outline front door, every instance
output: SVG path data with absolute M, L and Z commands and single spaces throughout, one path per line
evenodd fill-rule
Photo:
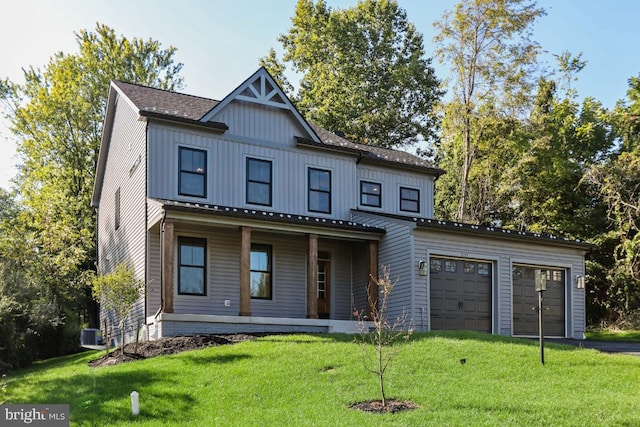
M 317 285 L 318 295 L 318 314 L 319 318 L 330 318 L 330 292 L 331 288 L 330 279 L 331 276 L 330 271 L 330 261 L 326 260 L 319 260 L 318 263 Z

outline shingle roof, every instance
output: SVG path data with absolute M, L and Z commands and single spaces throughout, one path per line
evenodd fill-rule
M 220 102 L 206 98 L 138 85 L 120 81 L 114 81 L 113 84 L 119 88 L 122 92 L 138 109 L 141 115 L 185 122 L 190 121 L 197 122 L 201 119 Z M 439 176 L 445 172 L 436 167 L 430 162 L 405 151 L 389 149 L 351 142 L 347 139 L 320 127 L 314 123 L 308 122 L 313 130 L 321 140 L 321 144 L 301 137 L 298 142 L 304 145 L 340 150 L 358 154 L 368 161 L 408 167 Z M 217 124 L 219 129 L 224 124 Z
M 128 83 L 120 81 L 114 81 L 114 83 L 135 105 L 142 112 L 147 112 L 160 114 L 193 120 L 198 120 L 202 117 L 216 105 L 218 101 L 206 98 L 190 95 Z

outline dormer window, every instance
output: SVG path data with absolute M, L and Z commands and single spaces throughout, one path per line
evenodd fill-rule
M 198 197 L 206 197 L 206 184 L 207 180 L 206 175 L 207 151 L 183 147 L 179 147 L 179 195 Z

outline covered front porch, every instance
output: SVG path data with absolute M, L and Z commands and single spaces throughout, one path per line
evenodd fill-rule
M 163 202 L 161 215 L 158 220 L 149 222 L 149 285 L 147 297 L 147 326 L 150 338 L 168 336 L 220 333 L 299 332 L 357 332 L 358 323 L 353 314 L 354 310 L 370 309 L 369 302 L 377 303 L 377 287 L 370 285 L 377 276 L 378 242 L 385 230 L 357 223 L 234 208 L 196 206 L 173 202 Z M 185 281 L 195 274 L 202 278 L 195 288 L 185 286 Z M 201 261 L 185 260 L 185 252 L 202 254 Z M 185 241 L 195 246 L 185 248 Z

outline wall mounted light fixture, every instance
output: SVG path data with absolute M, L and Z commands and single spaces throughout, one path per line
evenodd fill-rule
M 422 276 L 426 276 L 428 273 L 428 265 L 427 261 L 422 260 L 418 262 L 419 275 Z
M 584 289 L 585 287 L 585 276 L 583 275 L 577 275 L 575 278 L 576 288 L 579 289 Z

